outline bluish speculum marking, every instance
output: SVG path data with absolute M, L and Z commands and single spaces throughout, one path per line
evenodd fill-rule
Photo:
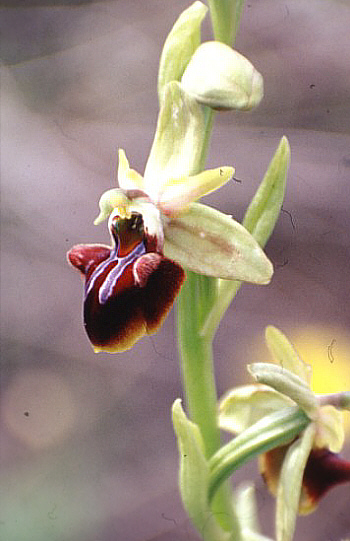
M 106 260 L 100 263 L 92 273 L 86 283 L 85 290 L 85 300 L 91 291 L 99 277 L 105 277 L 100 284 L 98 294 L 98 302 L 102 305 L 106 303 L 110 298 L 114 296 L 118 280 L 121 278 L 127 267 L 147 252 L 144 240 L 143 223 L 140 216 L 135 214 L 130 219 L 117 219 L 115 224 L 112 224 L 111 230 L 115 243 L 115 247 L 111 252 L 110 257 Z M 120 252 L 127 255 L 121 256 Z

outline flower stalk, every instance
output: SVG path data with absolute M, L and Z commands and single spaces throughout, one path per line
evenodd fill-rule
M 208 1 L 212 22 L 215 39 L 227 44 L 232 44 L 234 43 L 240 20 L 244 3 L 244 0 L 208 0 Z
M 220 448 L 221 442 L 220 432 L 217 422 L 217 397 L 213 361 L 212 340 L 210 336 L 203 336 L 201 332 L 202 324 L 216 297 L 216 284 L 215 279 L 198 275 L 189 271 L 179 296 L 178 303 L 178 340 L 181 363 L 181 371 L 187 406 L 190 418 L 199 428 L 203 439 L 205 456 L 208 460 Z M 234 532 L 235 539 L 240 540 L 239 526 L 230 502 L 230 495 L 228 486 L 222 484 L 212 504 L 212 511 L 218 517 L 218 521 L 224 529 Z

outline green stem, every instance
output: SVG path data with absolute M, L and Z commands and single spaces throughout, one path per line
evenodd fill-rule
M 210 337 L 201 335 L 200 330 L 204 319 L 216 295 L 216 280 L 190 272 L 187 272 L 187 277 L 180 294 L 178 305 L 178 334 L 182 376 L 189 416 L 199 427 L 204 441 L 206 457 L 209 459 L 220 447 L 221 443 L 220 433 L 217 421 L 217 397 L 213 366 L 212 343 Z M 234 539 L 240 541 L 239 525 L 232 509 L 229 490 L 227 485 L 223 485 L 218 492 L 212 503 L 212 510 L 223 529 L 234 532 Z
M 233 46 L 238 28 L 243 7 L 244 0 L 208 0 L 208 1 L 214 34 L 216 40 Z
M 187 277 L 179 296 L 178 307 L 178 339 L 183 383 L 190 419 L 198 425 L 204 441 L 206 457 L 209 458 L 220 449 L 221 442 L 220 433 L 217 421 L 217 396 L 214 373 L 212 343 L 214 332 L 202 332 L 204 323 L 217 298 L 218 288 L 218 280 L 187 272 Z M 234 42 L 243 6 L 244 0 L 208 0 L 215 39 L 230 44 Z M 231 495 L 229 487 L 226 483 L 220 487 L 212 501 L 212 509 L 222 527 L 232 533 L 232 538 L 236 541 L 241 541 L 241 534 L 240 527 L 231 502 Z M 197 171 L 203 171 L 208 150 L 213 123 L 215 115 L 212 109 L 205 107 L 205 138 Z
M 220 444 L 220 437 L 217 422 L 217 399 L 213 368 L 212 345 L 210 339 L 199 334 L 199 324 L 202 319 L 211 294 L 208 287 L 207 295 L 201 295 L 200 289 L 204 290 L 203 283 L 207 282 L 209 278 L 198 276 L 191 272 L 187 272 L 187 279 L 183 286 L 179 297 L 178 310 L 179 347 L 181 358 L 181 368 L 187 404 L 190 418 L 200 427 L 206 448 L 206 456 L 210 457 L 218 448 Z

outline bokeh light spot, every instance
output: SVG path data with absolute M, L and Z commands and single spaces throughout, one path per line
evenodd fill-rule
M 311 387 L 314 392 L 320 394 L 325 394 L 346 391 L 350 391 L 350 335 L 344 328 L 324 325 L 307 325 L 299 328 L 295 328 L 291 331 L 286 330 L 286 335 L 294 346 L 301 358 L 312 366 L 312 371 Z M 350 433 L 350 412 L 344 412 L 344 420 L 347 433 Z
M 44 370 L 26 370 L 16 375 L 4 393 L 1 416 L 8 430 L 28 446 L 35 449 L 45 448 L 61 441 L 69 434 L 75 423 L 75 409 L 72 394 L 66 381 L 55 373 Z

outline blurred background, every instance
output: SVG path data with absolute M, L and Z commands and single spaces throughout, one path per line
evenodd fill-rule
M 106 226 L 93 227 L 101 193 L 116 184 L 116 148 L 124 148 L 133 167 L 142 173 L 151 146 L 157 115 L 156 81 L 158 61 L 164 39 L 179 13 L 190 4 L 186 1 L 143 0 L 22 0 L 1 0 L 2 63 L 1 120 L 2 241 L 1 318 L 2 324 L 0 450 L 2 474 L 0 536 L 3 541 L 183 541 L 197 538 L 181 506 L 177 486 L 177 450 L 170 420 L 170 404 L 182 394 L 176 346 L 174 309 L 157 335 L 143 339 L 129 352 L 113 356 L 93 353 L 81 324 L 82 285 L 78 273 L 67 266 L 64 253 L 75 243 L 109 242 Z M 315 389 L 321 392 L 350 390 L 350 302 L 350 218 L 350 105 L 349 2 L 332 0 L 247 0 L 236 46 L 265 77 L 265 99 L 255 112 L 217 114 L 207 165 L 234 165 L 241 183 L 231 183 L 206 201 L 241 220 L 283 133 L 290 139 L 292 158 L 285 203 L 274 233 L 266 249 L 276 268 L 270 287 L 245 285 L 230 308 L 215 339 L 216 376 L 220 395 L 232 386 L 250 381 L 244 365 L 251 361 L 270 360 L 264 342 L 264 327 L 271 323 L 281 328 L 292 339 L 304 359 L 313 364 Z M 343 486 L 326 496 L 315 515 L 299 519 L 295 540 L 301 541 L 339 541 L 350 532 L 349 487 Z M 267 494 L 253 462 L 233 477 L 236 483 L 252 478 L 256 481 L 259 511 L 265 534 L 272 535 L 273 499 Z M 208 20 L 202 29 L 205 40 L 211 37 Z M 343 453 L 350 459 L 349 443 Z

